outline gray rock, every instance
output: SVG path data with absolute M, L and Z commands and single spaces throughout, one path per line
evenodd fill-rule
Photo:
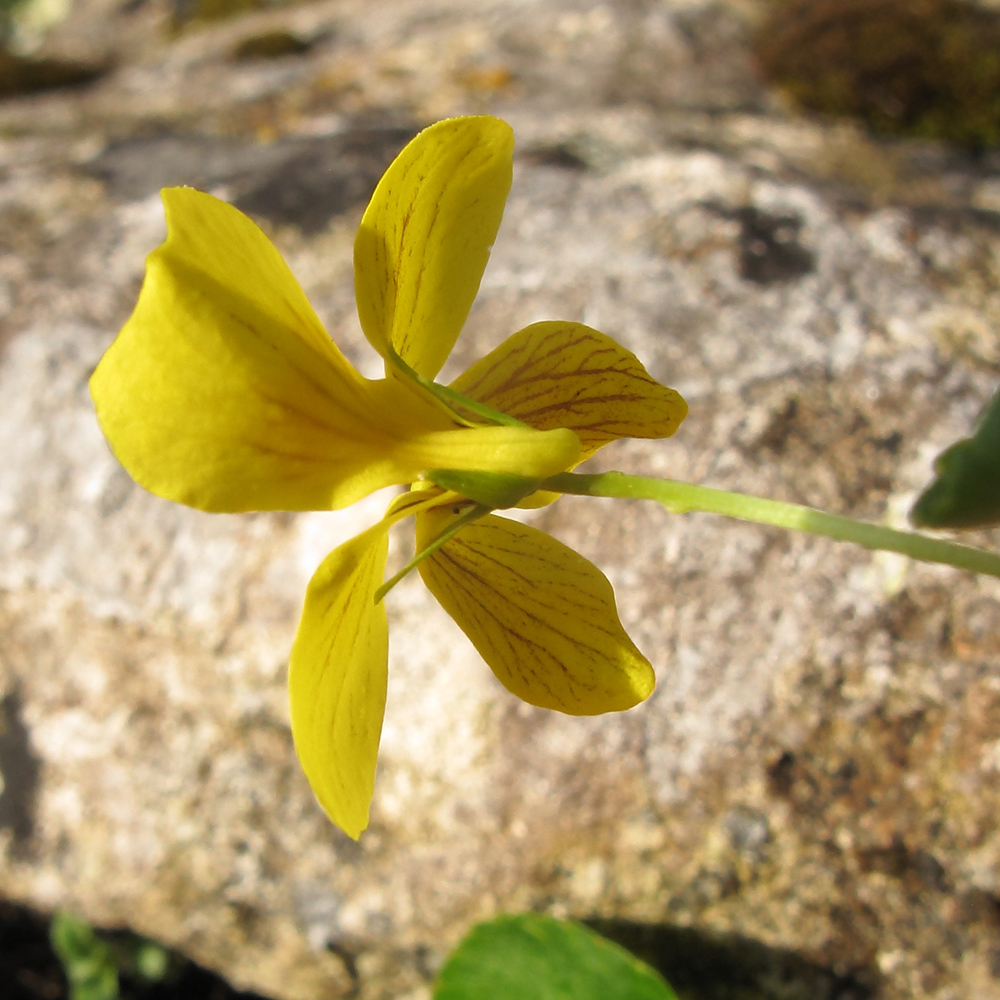
M 346 1 L 274 10 L 168 37 L 153 6 L 130 13 L 84 0 L 49 48 L 97 59 L 121 43 L 117 71 L 85 91 L 22 98 L 0 105 L 0 649 L 1 893 L 41 908 L 68 907 L 100 925 L 133 927 L 281 1000 L 424 998 L 441 959 L 477 918 L 521 908 L 675 928 L 797 956 L 826 972 L 810 995 L 935 999 L 1000 996 L 996 910 L 1000 889 L 1000 584 L 956 572 L 703 515 L 671 516 L 651 505 L 566 498 L 530 518 L 600 564 L 614 583 L 625 625 L 656 666 L 659 688 L 648 703 L 624 715 L 579 720 L 533 709 L 510 698 L 415 578 L 393 591 L 389 700 L 371 828 L 356 845 L 328 825 L 298 769 L 288 730 L 284 670 L 305 584 L 326 551 L 381 515 L 386 495 L 334 514 L 211 516 L 173 506 L 135 488 L 113 460 L 94 422 L 85 380 L 135 302 L 144 256 L 163 236 L 156 184 L 187 179 L 236 200 L 267 224 L 335 338 L 368 375 L 379 370 L 353 313 L 350 246 L 366 193 L 409 129 L 439 116 L 487 109 L 514 124 L 520 149 L 509 208 L 480 296 L 446 377 L 520 327 L 541 318 L 580 319 L 615 336 L 691 403 L 691 416 L 672 441 L 609 446 L 593 464 L 782 497 L 876 520 L 899 522 L 941 448 L 968 430 L 1000 367 L 994 176 L 939 149 L 881 145 L 849 130 L 795 119 L 753 77 L 746 40 L 757 6 L 703 2 Z M 247 37 L 279 28 L 316 40 L 302 55 L 252 62 L 231 57 Z M 391 556 L 399 564 L 411 543 L 400 533 Z

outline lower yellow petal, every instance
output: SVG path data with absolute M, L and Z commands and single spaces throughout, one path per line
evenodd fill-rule
M 580 716 L 628 709 L 647 698 L 655 685 L 654 671 L 626 634 L 617 615 L 612 587 L 604 575 L 588 560 L 541 531 L 491 514 L 467 527 L 418 566 L 427 587 L 459 625 L 506 688 L 533 705 Z M 442 531 L 454 514 L 448 509 L 437 508 L 417 515 L 417 545 L 418 551 Z
M 607 336 L 580 323 L 556 321 L 536 323 L 515 333 L 491 353 L 478 361 L 452 383 L 452 388 L 539 429 L 570 428 L 577 434 L 582 446 L 580 462 L 608 442 L 621 437 L 662 438 L 673 434 L 687 413 L 687 405 L 677 392 L 658 383 L 650 376 L 635 356 Z
M 388 543 L 387 530 L 393 519 L 386 519 L 334 550 L 319 567 L 307 589 L 305 604 L 291 655 L 289 671 L 289 689 L 292 732 L 299 759 L 313 791 L 331 820 L 355 840 L 367 826 L 386 697 L 388 629 L 384 603 L 374 603 L 374 594 L 384 575 Z

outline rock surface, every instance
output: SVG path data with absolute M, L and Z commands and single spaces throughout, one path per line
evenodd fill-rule
M 0 894 L 42 908 L 69 907 L 102 926 L 130 926 L 280 1000 L 427 998 L 436 966 L 475 919 L 526 907 L 759 945 L 824 970 L 805 995 L 786 982 L 781 997 L 1000 998 L 1000 584 L 835 544 L 699 515 L 675 518 L 650 505 L 565 499 L 531 519 L 595 560 L 613 580 L 625 625 L 656 666 L 659 689 L 648 703 L 624 715 L 574 720 L 514 702 L 415 578 L 393 591 L 389 700 L 371 829 L 355 845 L 323 818 L 293 758 L 283 674 L 305 583 L 328 549 L 380 516 L 384 495 L 337 514 L 213 516 L 170 505 L 138 490 L 113 460 L 95 425 L 85 380 L 135 302 L 145 255 L 163 236 L 158 187 L 189 182 L 230 198 L 268 227 L 337 341 L 368 375 L 379 370 L 354 317 L 350 247 L 362 206 L 380 171 L 415 128 L 444 115 L 487 110 L 511 121 L 519 141 L 513 193 L 481 294 L 446 376 L 538 318 L 580 319 L 616 337 L 689 400 L 692 416 L 669 443 L 613 446 L 594 463 L 786 498 L 877 520 L 900 520 L 941 448 L 967 432 L 1000 370 L 1000 164 L 928 147 L 879 144 L 847 128 L 797 119 L 755 77 L 748 39 L 761 9 L 752 1 L 654 0 L 341 0 L 262 11 L 224 22 L 176 27 L 180 9 L 82 0 L 46 51 L 116 67 L 90 88 L 27 96 L 0 103 L 0 351 L 0 773 Z M 302 43 L 282 59 L 249 58 L 280 30 Z

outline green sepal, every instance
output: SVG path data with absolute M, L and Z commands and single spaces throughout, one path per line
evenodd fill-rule
M 972 437 L 961 440 L 944 451 L 935 461 L 936 479 L 919 497 L 910 514 L 910 520 L 917 527 L 966 529 L 992 527 L 1000 524 L 1000 392 L 992 398 L 981 417 Z
M 385 582 L 375 591 L 374 600 L 376 604 L 380 603 L 388 592 L 424 560 L 439 549 L 459 532 L 461 528 L 488 513 L 490 508 L 483 505 L 479 504 L 467 510 L 411 559 L 389 580 Z
M 413 369 L 389 346 L 388 351 L 388 362 L 404 377 L 419 386 L 426 392 L 456 420 L 468 426 L 475 426 L 479 421 L 470 420 L 468 415 L 471 414 L 487 423 L 502 426 L 526 426 L 523 422 L 466 396 L 447 386 L 443 385 L 421 375 Z
M 425 474 L 425 478 L 441 488 L 455 492 L 469 499 L 494 509 L 500 509 L 512 507 L 531 494 L 538 490 L 541 481 L 510 474 L 493 473 L 457 470 L 434 470 Z

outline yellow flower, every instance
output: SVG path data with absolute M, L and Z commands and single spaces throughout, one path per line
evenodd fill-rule
M 390 165 L 363 217 L 355 245 L 355 281 L 359 315 L 366 337 L 385 359 L 386 378 L 369 381 L 352 368 L 326 333 L 285 262 L 257 226 L 231 206 L 190 188 L 163 190 L 169 237 L 148 259 L 146 276 L 136 309 L 92 376 L 91 389 L 101 426 L 117 457 L 139 484 L 163 497 L 207 511 L 339 509 L 388 484 L 413 484 L 378 523 L 330 553 L 311 580 L 291 656 L 289 680 L 292 730 L 301 764 L 321 805 L 335 823 L 355 839 L 367 825 L 386 693 L 388 632 L 384 603 L 376 599 L 384 574 L 390 525 L 415 514 L 418 547 L 439 546 L 418 565 L 424 581 L 508 689 L 532 704 L 580 715 L 625 709 L 648 697 L 655 683 L 652 668 L 621 628 L 609 582 L 590 562 L 542 532 L 485 511 L 519 501 L 526 489 L 487 504 L 474 484 L 536 483 L 573 467 L 615 437 L 668 437 L 687 413 L 683 399 L 651 378 L 635 357 L 603 334 L 575 322 L 537 323 L 516 333 L 447 388 L 433 383 L 469 313 L 496 235 L 511 182 L 513 137 L 508 125 L 489 116 L 445 120 L 421 132 Z M 524 505 L 549 502 L 552 494 L 526 497 Z M 441 536 L 461 517 L 462 525 L 454 537 Z

